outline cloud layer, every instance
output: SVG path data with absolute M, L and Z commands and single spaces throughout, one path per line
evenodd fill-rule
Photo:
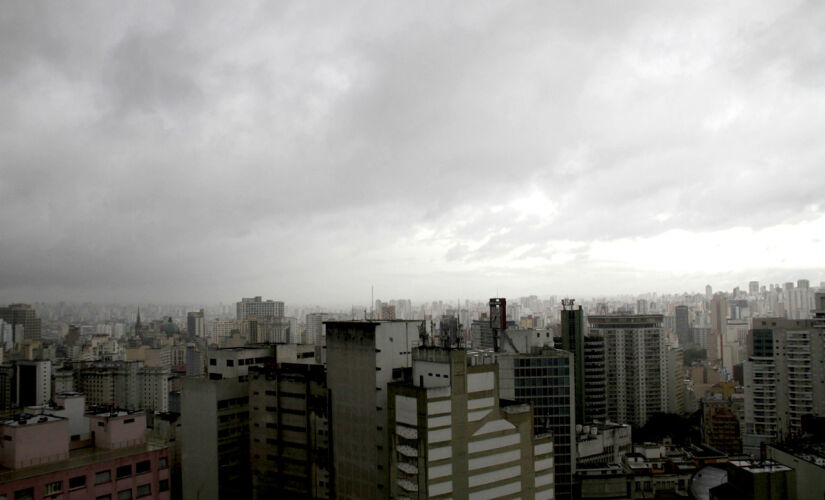
M 724 288 L 748 280 L 824 279 L 823 248 L 825 173 L 825 93 L 824 7 L 818 2 L 744 2 L 665 5 L 661 2 L 537 3 L 488 4 L 265 2 L 240 8 L 226 3 L 83 3 L 64 8 L 24 1 L 8 3 L 0 20 L 0 300 L 229 300 L 257 293 L 292 301 L 342 304 L 365 301 L 371 283 L 383 297 L 485 297 L 492 294 L 565 293 L 588 294 L 699 289 L 707 281 Z

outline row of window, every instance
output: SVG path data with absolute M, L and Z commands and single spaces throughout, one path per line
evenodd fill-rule
M 50 496 L 57 495 L 63 492 L 63 481 L 54 481 L 44 485 L 44 496 Z M 14 494 L 14 500 L 32 500 L 34 497 L 34 487 L 17 490 Z M 79 489 L 86 486 L 86 476 L 78 476 L 69 479 L 69 490 Z M 152 495 L 151 487 L 151 483 L 136 486 L 135 494 L 135 498 L 140 498 Z M 132 489 L 126 489 L 117 492 L 117 500 L 130 500 L 133 498 Z M 169 479 L 164 479 L 159 481 L 158 486 L 159 492 L 164 492 L 169 490 Z M 112 500 L 112 495 L 108 494 L 96 497 L 96 500 Z M 0 500 L 7 500 L 6 495 L 0 495 Z M 99 471 L 96 475 L 96 480 L 101 473 Z M 98 481 L 96 485 L 109 480 L 104 481 Z M 111 471 L 102 471 L 108 474 Z

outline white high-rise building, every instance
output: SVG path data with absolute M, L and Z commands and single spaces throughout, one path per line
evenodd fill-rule
M 529 403 L 506 403 L 499 398 L 497 370 L 495 364 L 473 364 L 472 361 L 490 361 L 490 358 L 470 358 L 464 349 L 424 347 L 413 349 L 412 381 L 390 384 L 388 405 L 390 418 L 388 424 L 391 451 L 389 464 L 390 494 L 377 492 L 383 498 L 451 498 L 487 499 L 498 498 L 553 499 L 555 483 L 553 434 L 534 435 L 533 414 Z
M 312 344 L 319 346 L 323 345 L 323 341 L 326 335 L 326 329 L 323 322 L 329 319 L 331 315 L 327 313 L 309 313 L 306 317 L 306 337 L 303 343 Z
M 668 411 L 668 382 L 669 376 L 666 340 L 662 315 L 630 315 L 618 314 L 593 316 L 587 318 L 590 325 L 590 335 L 603 337 L 605 341 L 605 349 L 607 392 L 607 407 L 608 419 L 616 423 L 631 424 L 641 428 L 653 414 Z
M 745 432 L 743 446 L 746 453 L 757 457 L 761 443 L 782 440 L 801 433 L 801 416 L 809 414 L 825 417 L 825 324 L 825 294 L 817 294 L 818 305 L 817 318 L 810 320 L 793 320 L 782 318 L 754 318 L 748 341 L 748 359 L 744 364 L 745 392 Z
M 284 317 L 284 302 L 269 300 L 264 301 L 260 295 L 253 298 L 243 298 L 240 302 L 236 303 L 236 319 L 240 321 L 246 320 L 253 315 L 258 318 L 277 317 Z

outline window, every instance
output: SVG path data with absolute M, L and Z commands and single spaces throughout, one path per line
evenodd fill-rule
M 96 497 L 96 500 L 111 500 L 111 495 L 109 494 L 105 494 L 107 495 L 103 495 Z
M 104 423 L 100 421 L 98 421 L 97 424 L 100 427 L 104 427 Z
M 139 498 L 151 495 L 151 484 L 145 484 L 137 486 L 136 493 L 137 498 Z
M 44 495 L 50 495 L 58 493 L 62 491 L 62 481 L 56 481 L 48 483 L 44 486 Z
M 28 488 L 16 491 L 14 495 L 14 500 L 32 500 L 34 496 L 34 487 Z
M 119 491 L 117 496 L 117 500 L 131 500 L 132 498 L 132 490 L 130 489 L 126 489 L 128 490 L 123 490 Z
M 117 468 L 116 473 L 116 477 L 119 479 L 129 477 L 132 475 L 132 466 L 130 465 L 124 465 L 126 466 L 121 466 Z
M 111 481 L 111 471 L 109 470 L 103 470 L 105 471 L 100 471 L 95 474 L 95 484 L 100 484 Z
M 86 478 L 85 474 L 80 476 L 77 476 L 69 479 L 69 490 L 74 489 L 81 488 L 85 487 L 86 483 Z
M 159 481 L 159 491 L 161 492 L 168 491 L 169 489 L 169 480 L 167 479 L 163 479 Z
M 135 421 L 135 419 L 134 418 L 124 419 L 124 424 L 134 423 Z
M 226 366 L 229 367 L 234 367 L 234 360 L 226 360 Z
M 162 457 L 158 459 L 158 468 L 160 469 L 164 469 L 168 468 L 168 458 L 166 457 Z
M 144 461 L 138 462 L 136 465 L 136 474 L 141 474 L 151 472 L 151 463 L 148 459 Z

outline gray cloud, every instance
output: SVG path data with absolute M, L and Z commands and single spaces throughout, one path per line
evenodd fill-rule
M 368 282 L 381 282 L 386 290 L 423 296 L 479 289 L 486 281 L 508 281 L 514 292 L 532 286 L 600 286 L 609 276 L 588 257 L 592 241 L 653 237 L 673 229 L 697 232 L 814 221 L 822 217 L 824 103 L 820 96 L 823 50 L 818 40 L 825 14 L 817 3 L 689 6 L 652 3 L 441 5 L 370 3 L 336 5 L 299 2 L 243 8 L 222 4 L 78 4 L 64 10 L 35 2 L 10 2 L 0 24 L 0 300 L 38 300 L 64 297 L 191 300 L 232 299 L 252 288 L 290 300 L 341 301 Z M 575 273 L 558 263 L 514 271 L 502 268 L 498 258 L 510 254 L 514 263 L 560 259 L 559 241 L 569 241 Z M 637 286 L 657 290 L 661 276 L 652 275 Z M 635 269 L 616 269 L 616 276 L 635 275 Z M 442 269 L 449 269 L 450 284 L 441 283 Z

